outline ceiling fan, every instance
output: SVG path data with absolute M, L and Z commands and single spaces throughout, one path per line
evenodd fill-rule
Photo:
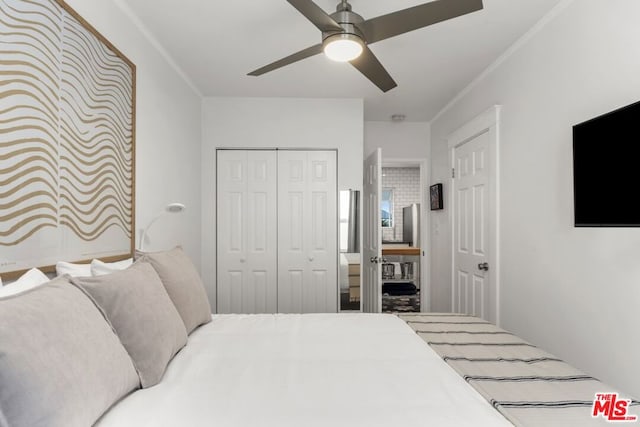
M 347 0 L 340 0 L 335 13 L 329 15 L 311 0 L 286 0 L 293 6 L 322 32 L 322 42 L 293 54 L 249 73 L 248 76 L 258 76 L 323 52 L 331 59 L 341 62 L 349 62 L 373 83 L 385 93 L 398 85 L 367 46 L 370 44 L 427 26 L 483 9 L 482 0 L 438 0 L 366 20 L 353 11 Z

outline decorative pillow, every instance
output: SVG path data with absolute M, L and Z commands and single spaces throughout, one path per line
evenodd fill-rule
M 211 309 L 205 289 L 200 277 L 194 265 L 184 252 L 180 246 L 168 251 L 151 253 L 136 252 L 136 255 L 143 261 L 150 263 L 156 271 L 182 319 L 185 325 L 187 333 L 191 333 L 197 326 L 211 321 Z
M 67 275 L 24 293 L 0 299 L 0 422 L 13 427 L 41 426 L 60 427 L 93 425 L 100 416 L 118 400 L 139 387 L 140 382 L 130 357 L 103 316 L 86 294 L 68 282 Z
M 108 274 L 119 271 L 123 270 L 129 267 L 133 264 L 133 260 L 134 259 L 130 258 L 125 260 L 109 263 L 104 262 L 98 259 L 94 259 L 91 261 L 90 268 L 91 274 L 94 276 L 98 276 Z
M 153 386 L 160 381 L 170 360 L 187 343 L 187 334 L 180 316 L 164 288 L 160 279 L 152 266 L 143 262 L 138 262 L 127 269 L 105 275 L 91 277 L 71 278 L 72 283 L 79 286 L 89 294 L 111 324 L 132 359 L 138 373 L 143 388 Z
M 32 268 L 25 273 L 18 279 L 14 282 L 1 287 L 0 288 L 0 297 L 8 296 L 23 292 L 41 285 L 50 281 L 50 279 L 42 272 L 36 268 Z
M 91 267 L 89 263 L 85 264 L 78 264 L 61 261 L 56 263 L 56 272 L 58 276 L 63 276 L 61 275 L 67 274 L 72 277 L 80 277 L 91 276 Z

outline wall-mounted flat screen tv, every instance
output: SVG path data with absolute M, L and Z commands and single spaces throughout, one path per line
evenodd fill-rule
M 640 148 L 640 102 L 638 102 L 587 121 L 573 127 L 574 214 L 576 227 L 640 227 Z

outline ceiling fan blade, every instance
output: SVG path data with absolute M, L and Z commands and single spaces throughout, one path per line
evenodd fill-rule
M 319 29 L 324 32 L 333 31 L 341 31 L 344 29 L 321 8 L 311 0 L 286 0 Z
M 370 44 L 427 26 L 483 9 L 483 4 L 482 0 L 436 0 L 428 3 L 409 8 L 367 20 L 357 26 L 364 33 L 367 43 Z
M 396 83 L 369 48 L 365 46 L 361 55 L 357 58 L 349 62 L 373 83 L 384 92 L 386 92 L 396 87 Z
M 249 76 L 259 76 L 266 73 L 290 64 L 307 58 L 313 56 L 317 54 L 322 53 L 323 49 L 322 44 L 318 44 L 298 52 L 281 59 L 270 64 L 248 73 Z

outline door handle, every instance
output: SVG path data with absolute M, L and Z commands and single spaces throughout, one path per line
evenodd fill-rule
M 489 269 L 489 264 L 486 262 L 482 263 L 480 263 L 478 264 L 478 268 L 479 270 L 488 271 Z
M 376 264 L 380 262 L 380 261 L 377 256 L 373 256 L 375 257 L 371 257 L 370 260 L 371 263 L 375 263 Z

